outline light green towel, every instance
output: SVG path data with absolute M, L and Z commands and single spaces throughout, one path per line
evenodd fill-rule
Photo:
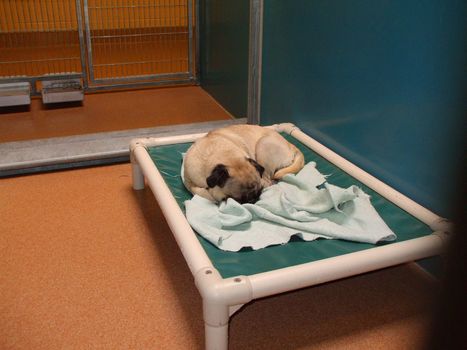
M 326 178 L 316 168 L 316 163 L 310 162 L 296 175 L 288 174 L 278 183 L 265 189 L 261 195 L 260 200 L 254 204 L 241 204 L 230 198 L 218 205 L 206 199 L 196 195 L 190 200 L 185 202 L 187 220 L 198 233 L 222 250 L 237 251 L 247 246 L 255 250 L 272 245 L 287 243 L 292 235 L 296 235 L 309 242 L 318 238 L 339 239 L 370 243 L 393 240 L 397 237 L 384 222 L 371 204 L 369 196 L 356 186 L 352 186 L 346 189 L 335 186 L 326 182 Z

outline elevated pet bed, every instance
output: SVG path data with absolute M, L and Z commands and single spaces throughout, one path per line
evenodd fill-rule
M 245 304 L 255 299 L 314 285 L 440 254 L 445 243 L 450 227 L 449 222 L 426 209 L 354 165 L 316 141 L 291 124 L 278 124 L 270 127 L 280 132 L 304 153 L 306 162 L 314 161 L 322 173 L 330 174 L 329 181 L 336 185 L 345 187 L 356 185 L 370 195 L 372 204 L 386 223 L 397 236 L 396 241 L 377 244 L 369 244 L 338 240 L 320 239 L 308 242 L 292 238 L 288 244 L 271 246 L 260 250 L 243 249 L 238 252 L 222 251 L 193 231 L 184 214 L 184 202 L 192 197 L 183 185 L 180 175 L 182 155 L 196 139 L 205 134 L 195 134 L 161 138 L 134 139 L 130 146 L 134 190 L 144 189 L 146 180 L 158 203 L 193 275 L 195 283 L 203 299 L 203 314 L 205 325 L 205 339 L 206 349 L 228 349 L 228 326 L 230 317 Z

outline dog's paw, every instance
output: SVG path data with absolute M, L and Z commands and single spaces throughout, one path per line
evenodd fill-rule
M 270 186 L 274 184 L 276 184 L 274 183 L 276 182 L 271 179 L 266 177 L 262 177 L 264 178 L 261 178 L 261 184 L 263 188 L 269 187 Z

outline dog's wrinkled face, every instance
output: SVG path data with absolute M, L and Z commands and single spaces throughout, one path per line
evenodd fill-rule
M 258 200 L 262 190 L 261 178 L 265 169 L 254 160 L 249 158 L 232 161 L 227 164 L 219 164 L 215 166 L 210 175 L 206 180 L 211 195 L 219 202 L 228 198 L 232 198 L 241 203 L 254 203 Z

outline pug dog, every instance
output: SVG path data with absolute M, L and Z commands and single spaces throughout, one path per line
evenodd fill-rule
M 296 173 L 304 167 L 304 156 L 299 149 L 287 141 L 276 131 L 256 125 L 233 125 L 212 131 L 198 140 L 188 149 L 183 162 L 183 180 L 185 187 L 193 194 L 197 194 L 217 203 L 231 197 L 240 203 L 253 203 L 257 201 L 263 189 L 271 185 L 288 173 Z

